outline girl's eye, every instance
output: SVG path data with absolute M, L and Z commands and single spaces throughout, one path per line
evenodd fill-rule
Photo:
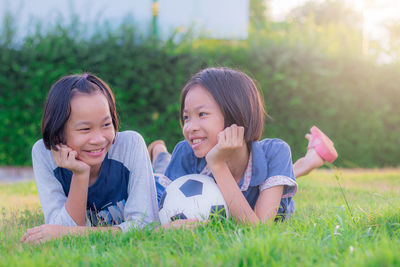
M 184 121 L 188 120 L 188 116 L 186 115 L 184 115 L 183 118 Z
M 205 112 L 200 112 L 199 115 L 201 117 L 205 116 L 208 114 Z
M 111 123 L 105 123 L 103 127 L 107 127 L 111 125 Z
M 83 128 L 79 129 L 79 131 L 89 131 L 91 129 L 89 128 Z

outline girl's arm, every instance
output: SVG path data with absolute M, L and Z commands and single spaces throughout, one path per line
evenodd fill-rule
M 61 182 L 56 177 L 54 172 L 60 170 L 54 160 L 50 151 L 46 149 L 42 140 L 40 140 L 33 146 L 32 153 L 32 158 L 34 174 L 41 204 L 46 224 L 52 224 L 70 226 L 76 226 L 77 224 L 76 219 L 80 220 L 75 216 L 71 216 L 70 212 L 73 205 L 69 206 L 70 211 L 67 211 L 67 202 L 68 200 Z M 71 186 L 69 192 L 70 196 L 78 195 L 78 197 L 82 198 L 79 192 L 74 190 L 78 187 L 79 191 L 83 187 L 78 185 L 82 180 L 86 185 L 86 179 L 80 179 L 77 177 L 72 177 Z M 86 214 L 86 198 L 83 206 L 82 202 L 79 202 L 83 208 L 78 209 L 82 218 L 85 218 Z M 84 192 L 87 192 L 87 186 Z M 72 196 L 69 200 L 73 200 Z M 71 202 L 70 204 L 75 204 Z
M 67 199 L 65 204 L 65 208 L 68 213 L 77 225 L 84 226 L 86 222 L 86 206 L 88 193 L 89 179 L 89 173 L 83 173 L 81 174 L 73 174 Z
M 52 239 L 60 238 L 66 235 L 77 235 L 88 234 L 91 232 L 99 231 L 100 232 L 106 232 L 111 231 L 114 235 L 122 230 L 117 226 L 111 227 L 99 227 L 77 226 L 68 226 L 58 225 L 44 224 L 39 226 L 28 229 L 27 230 L 20 240 L 20 242 L 37 244 L 45 242 Z
M 280 204 L 283 192 L 284 186 L 282 185 L 278 185 L 280 186 L 275 186 L 261 191 L 255 206 L 255 212 L 258 218 L 263 222 L 271 221 L 276 217 Z
M 133 131 L 125 131 L 118 134 L 111 157 L 118 160 L 128 167 L 130 174 L 128 188 L 128 197 L 125 204 L 124 213 L 125 222 L 121 223 L 119 226 L 124 233 L 131 228 L 141 228 L 148 224 L 158 220 L 158 205 L 154 179 L 150 160 L 145 143 L 141 135 Z
M 67 169 L 72 171 L 72 177 L 67 199 L 65 204 L 65 208 L 68 213 L 77 225 L 84 226 L 86 219 L 86 207 L 88 192 L 90 173 L 90 166 L 83 162 L 77 159 L 77 152 L 72 150 L 71 148 L 65 145 L 57 145 L 58 151 L 51 150 L 53 158 L 56 163 L 59 167 Z
M 220 189 L 228 206 L 230 212 L 235 219 L 242 223 L 250 223 L 254 225 L 274 219 L 278 210 L 283 191 L 283 186 L 276 186 L 263 190 L 260 194 L 255 207 L 256 212 L 253 211 L 237 184 L 226 163 L 216 166 L 210 167 Z
M 228 127 L 218 135 L 218 144 L 207 154 L 206 159 L 209 166 L 229 208 L 230 212 L 239 222 L 246 223 L 250 223 L 254 225 L 260 222 L 264 222 L 274 218 L 277 212 L 282 195 L 283 190 L 283 186 L 276 186 L 262 191 L 256 204 L 256 208 L 257 212 L 254 212 L 243 195 L 227 164 L 226 160 L 230 155 L 243 149 L 246 144 L 244 140 L 244 128 L 233 125 Z
M 115 156 L 120 157 L 120 161 L 129 166 L 131 174 L 129 181 L 128 189 L 129 195 L 124 210 L 124 216 L 126 221 L 117 226 L 109 227 L 100 227 L 78 226 L 67 211 L 67 206 L 68 200 L 65 196 L 62 186 L 54 176 L 52 169 L 57 166 L 51 166 L 50 160 L 43 160 L 53 158 L 44 147 L 43 143 L 35 145 L 32 153 L 33 157 L 35 176 L 37 180 L 39 194 L 45 216 L 45 220 L 46 224 L 28 229 L 21 239 L 22 242 L 38 243 L 67 235 L 84 234 L 95 231 L 111 231 L 114 233 L 127 230 L 131 227 L 141 227 L 158 219 L 158 210 L 155 192 L 155 187 L 150 162 L 145 144 L 143 138 L 138 134 L 132 131 L 128 131 L 120 134 L 116 140 L 115 147 L 119 142 L 119 147 L 123 150 L 115 149 Z M 86 214 L 87 187 L 86 187 L 85 210 Z M 69 193 L 71 197 L 72 187 L 73 176 Z M 46 156 L 41 155 L 41 148 Z M 77 183 L 83 179 L 76 178 Z M 78 200 L 78 198 L 71 198 L 71 200 Z

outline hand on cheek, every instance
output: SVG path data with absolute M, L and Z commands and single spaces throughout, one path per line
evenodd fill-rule
M 218 135 L 218 143 L 210 150 L 206 156 L 207 163 L 211 165 L 226 162 L 230 155 L 241 149 L 245 145 L 244 134 L 244 127 L 234 124 L 221 131 Z
M 91 171 L 90 170 L 90 166 L 78 159 L 78 155 L 76 151 L 73 150 L 69 147 L 65 145 L 61 144 L 62 145 L 57 145 L 57 147 L 58 151 L 52 150 L 51 150 L 53 157 L 54 160 L 59 167 L 65 168 L 71 171 L 75 174 L 80 174 Z

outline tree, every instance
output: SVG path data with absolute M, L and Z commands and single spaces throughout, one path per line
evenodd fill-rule
M 295 21 L 303 25 L 307 20 L 312 19 L 315 24 L 319 25 L 336 24 L 340 24 L 345 25 L 350 28 L 361 28 L 362 24 L 362 16 L 361 14 L 346 6 L 345 2 L 342 0 L 327 0 L 323 2 L 309 1 L 291 10 L 287 16 L 287 20 Z
M 393 57 L 395 59 L 400 60 L 400 20 L 394 20 L 390 21 L 387 21 L 384 25 L 384 27 L 388 33 L 389 37 L 388 52 L 389 56 Z
M 268 23 L 269 19 L 267 15 L 267 12 L 268 0 L 250 0 L 250 26 L 257 30 L 261 30 L 265 29 Z

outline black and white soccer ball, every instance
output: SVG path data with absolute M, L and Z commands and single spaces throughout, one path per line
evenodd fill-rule
M 168 185 L 160 201 L 159 210 L 159 216 L 161 224 L 166 224 L 178 219 L 192 219 L 196 218 L 200 221 L 208 219 L 215 216 L 229 217 L 228 207 L 215 181 L 210 177 L 198 174 L 189 174 L 176 179 Z

